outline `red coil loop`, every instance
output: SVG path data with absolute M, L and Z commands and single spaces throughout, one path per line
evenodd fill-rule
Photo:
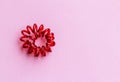
M 24 42 L 22 47 L 27 49 L 28 54 L 34 53 L 34 56 L 37 57 L 41 54 L 41 56 L 46 56 L 47 51 L 48 52 L 52 52 L 51 47 L 55 46 L 54 35 L 54 33 L 50 32 L 50 29 L 49 28 L 45 29 L 44 30 L 44 26 L 42 25 L 39 26 L 39 29 L 36 23 L 35 25 L 34 23 L 33 27 L 29 26 L 26 27 L 26 30 L 23 30 L 21 31 L 22 35 L 20 38 L 21 41 Z M 37 43 L 36 42 L 39 38 L 40 40 L 38 41 L 44 43 L 40 45 L 35 44 Z

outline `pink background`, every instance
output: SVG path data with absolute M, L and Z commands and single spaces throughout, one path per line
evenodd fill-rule
M 120 0 L 0 0 L 0 82 L 120 82 Z M 19 44 L 20 30 L 25 28 L 26 25 L 33 25 L 33 23 L 37 23 L 39 25 L 44 24 L 46 28 L 50 27 L 55 34 L 56 39 L 56 46 L 52 48 L 53 52 L 46 56 L 47 57 L 35 59 L 34 57 L 30 57 L 26 56 L 25 52 L 22 52 Z

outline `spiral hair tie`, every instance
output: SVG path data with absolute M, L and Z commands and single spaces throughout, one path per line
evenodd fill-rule
M 44 56 L 46 56 L 47 51 L 48 52 L 52 52 L 51 47 L 55 46 L 55 40 L 54 42 L 55 37 L 54 39 L 54 33 L 50 32 L 50 28 L 46 28 L 45 30 L 43 25 L 38 26 L 40 27 L 38 28 L 37 24 L 33 24 L 33 27 L 29 26 L 30 25 L 26 26 L 26 29 L 21 31 L 22 36 L 20 37 L 20 41 L 24 42 L 23 43 L 22 47 L 27 49 L 27 53 L 30 54 L 32 54 L 33 53 L 35 57 L 38 57 L 39 55 Z

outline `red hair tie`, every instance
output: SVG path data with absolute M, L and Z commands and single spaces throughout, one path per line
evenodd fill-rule
M 23 30 L 21 31 L 22 35 L 20 38 L 20 39 L 23 43 L 23 46 L 22 47 L 27 49 L 28 54 L 29 54 L 33 53 L 35 57 L 38 57 L 39 55 L 43 56 L 47 56 L 46 55 L 47 52 L 51 52 L 51 50 L 52 52 L 51 47 L 55 46 L 54 35 L 54 33 L 50 32 L 50 28 L 44 29 L 44 26 L 42 25 L 40 25 L 39 29 L 35 23 L 33 26 L 34 27 L 28 26 L 27 25 L 26 30 Z M 38 43 L 42 45 L 39 45 L 38 46 L 37 42 L 40 42 Z

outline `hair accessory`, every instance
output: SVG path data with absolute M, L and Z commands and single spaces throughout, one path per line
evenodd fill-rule
M 34 24 L 33 27 L 29 26 L 30 25 L 26 26 L 26 29 L 21 31 L 22 36 L 20 37 L 20 41 L 24 42 L 23 43 L 22 47 L 27 49 L 27 53 L 30 54 L 32 54 L 33 53 L 35 57 L 38 57 L 39 55 L 44 56 L 46 56 L 46 53 L 51 52 L 52 52 L 51 47 L 55 46 L 55 43 L 54 38 L 55 40 L 54 35 L 54 33 L 50 32 L 50 28 L 46 28 L 45 30 L 43 25 L 40 25 L 38 28 L 37 24 Z

